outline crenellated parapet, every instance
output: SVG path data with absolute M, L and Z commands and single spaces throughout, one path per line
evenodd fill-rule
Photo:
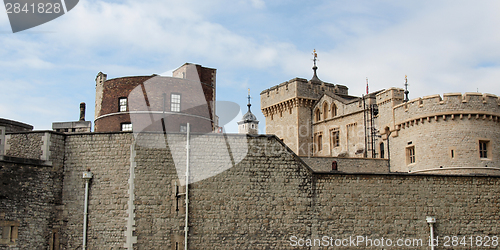
M 295 97 L 267 107 L 261 109 L 265 117 L 287 111 L 295 107 L 306 107 L 311 108 L 316 102 L 316 100 L 308 98 L 305 98 Z
M 489 120 L 499 122 L 500 118 L 500 99 L 497 95 L 476 93 L 447 93 L 449 94 L 427 96 L 422 98 L 413 99 L 406 103 L 399 104 L 393 108 L 393 113 L 395 129 L 415 124 L 443 120 L 445 121 L 449 119 L 453 120 L 458 119 L 478 119 Z
M 400 88 L 397 88 L 393 87 L 379 92 L 376 96 L 376 102 L 379 107 L 384 106 L 391 103 L 399 104 L 403 102 L 404 96 L 404 90 Z
M 342 85 L 334 84 L 323 82 L 320 84 L 315 84 L 305 79 L 301 78 L 295 78 L 277 85 L 265 90 L 260 93 L 261 99 L 261 107 L 264 109 L 268 107 L 276 105 L 280 103 L 290 101 L 288 100 L 297 98 L 302 99 L 313 99 L 318 100 L 323 96 L 325 92 L 333 93 L 343 95 L 348 95 L 348 88 Z

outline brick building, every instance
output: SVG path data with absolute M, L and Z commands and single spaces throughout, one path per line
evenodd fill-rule
M 187 123 L 196 124 L 191 130 L 198 132 L 207 132 L 214 131 L 217 127 L 217 120 L 215 113 L 216 70 L 198 65 L 187 63 L 173 71 L 173 77 L 166 77 L 157 75 L 124 77 L 112 79 L 107 79 L 107 75 L 101 72 L 96 76 L 96 95 L 94 127 L 96 132 L 137 131 L 159 131 L 174 132 L 185 131 Z

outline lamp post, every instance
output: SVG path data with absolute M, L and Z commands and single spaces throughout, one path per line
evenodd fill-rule
M 89 168 L 87 171 L 83 172 L 83 176 L 82 177 L 85 181 L 85 188 L 84 207 L 84 211 L 83 230 L 83 244 L 82 249 L 85 250 L 87 249 L 86 242 L 87 244 L 87 227 L 88 207 L 88 197 L 89 185 L 90 181 L 93 177 L 92 171 L 91 173 Z
M 430 242 L 431 250 L 434 250 L 434 231 L 433 224 L 436 223 L 436 218 L 434 217 L 428 216 L 427 215 L 426 220 L 430 227 Z

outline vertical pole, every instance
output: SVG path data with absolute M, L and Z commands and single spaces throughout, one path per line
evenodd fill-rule
M 188 222 L 189 202 L 189 197 L 188 192 L 189 188 L 189 169 L 190 149 L 190 125 L 191 124 L 187 123 L 187 132 L 186 153 L 186 168 L 185 195 L 185 206 L 186 204 L 185 212 L 186 210 L 185 217 L 185 240 L 184 249 L 187 250 L 188 248 L 188 229 L 189 231 Z
M 392 132 L 388 132 L 387 137 L 387 147 L 388 157 L 388 161 L 389 173 L 391 168 L 390 161 L 391 161 L 390 156 L 390 136 Z
M 430 247 L 431 245 L 431 250 L 434 250 L 434 236 L 433 227 L 433 223 L 429 223 L 430 227 L 430 236 L 431 242 Z
M 87 233 L 88 205 L 89 187 L 89 183 L 93 176 L 89 168 L 87 171 L 83 173 L 83 177 L 82 177 L 85 181 L 85 187 L 84 204 L 83 233 L 83 240 L 82 249 L 85 250 L 87 249 Z
M 366 112 L 366 108 L 365 97 L 364 95 L 362 96 L 363 100 L 363 109 L 364 127 L 364 139 L 365 147 L 364 158 L 367 158 L 367 133 Z
M 89 183 L 89 179 L 86 179 L 85 187 L 84 208 L 84 212 L 83 231 L 83 250 L 86 250 L 87 232 L 87 228 L 88 202 L 88 193 Z

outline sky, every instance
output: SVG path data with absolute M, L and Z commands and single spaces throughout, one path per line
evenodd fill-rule
M 0 117 L 30 124 L 37 130 L 51 129 L 52 122 L 75 121 L 79 119 L 79 102 L 87 103 L 86 119 L 94 121 L 95 77 L 100 70 L 108 75 L 108 79 L 126 76 L 162 74 L 189 62 L 217 69 L 217 101 L 233 101 L 240 105 L 243 115 L 246 111 L 248 87 L 252 97 L 252 111 L 258 118 L 261 133 L 265 133 L 265 119 L 260 110 L 260 91 L 297 77 L 308 79 L 312 77 L 312 50 L 316 49 L 318 56 L 318 76 L 323 81 L 348 86 L 350 95 L 360 96 L 365 93 L 367 77 L 371 91 L 403 86 L 407 74 L 411 99 L 436 94 L 462 92 L 479 92 L 500 95 L 500 14 L 500 0 L 469 1 L 414 0 L 368 0 L 364 1 L 330 0 L 305 1 L 293 0 L 191 0 L 173 1 L 169 0 L 117 1 L 80 0 L 78 5 L 64 15 L 45 24 L 13 34 L 5 11 L 0 14 Z M 226 132 L 237 132 L 236 122 L 241 115 L 225 126 Z

